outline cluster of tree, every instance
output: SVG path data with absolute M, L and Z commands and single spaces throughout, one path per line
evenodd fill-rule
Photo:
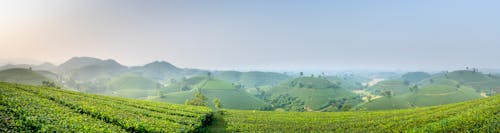
M 57 86 L 54 82 L 48 81 L 42 81 L 42 86 L 47 87 L 57 88 L 59 89 L 61 88 Z
M 381 95 L 389 98 L 393 96 L 393 95 L 392 91 L 390 91 L 386 90 L 387 91 L 383 91 L 381 94 Z
M 352 109 L 355 106 L 361 102 L 362 102 L 362 97 L 360 96 L 355 96 L 357 97 L 345 98 L 344 98 L 333 100 L 330 101 L 330 104 L 333 108 L 333 110 L 331 109 L 327 111 L 348 111 Z
M 419 88 L 418 85 L 413 85 L 415 86 L 409 87 L 410 92 L 417 92 Z
M 189 99 L 185 101 L 186 106 L 187 105 L 202 106 L 207 106 L 207 102 L 206 101 L 208 98 L 202 94 L 202 93 L 200 89 L 198 89 L 195 94 L 195 97 L 193 99 Z
M 283 94 L 279 95 L 275 95 L 270 98 L 271 99 L 265 100 L 267 101 L 267 105 L 261 108 L 261 110 L 273 110 L 279 108 L 281 108 L 286 111 L 302 112 L 305 111 L 304 106 L 305 105 L 304 101 L 303 101 L 296 97 L 291 96 L 287 94 Z
M 186 100 L 185 103 L 186 105 L 203 106 L 208 106 L 208 103 L 205 101 L 209 99 L 208 98 L 202 94 L 201 90 L 199 89 L 198 89 L 195 94 L 195 97 L 191 99 Z M 215 108 L 218 109 L 222 108 L 222 104 L 219 98 L 214 98 L 213 101 L 212 101 Z

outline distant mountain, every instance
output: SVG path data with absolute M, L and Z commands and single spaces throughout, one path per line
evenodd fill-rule
M 110 59 L 106 60 L 96 59 L 98 58 L 86 57 L 74 57 L 59 66 L 59 70 L 73 80 L 80 80 L 84 81 L 97 79 L 102 78 L 107 78 L 121 74 L 127 71 L 128 67 L 122 65 L 115 61 Z
M 52 81 L 52 80 L 35 71 L 29 70 L 30 69 L 16 68 L 11 68 L 13 69 L 9 69 L 0 71 L 0 81 L 5 82 L 19 83 L 24 84 L 37 85 L 41 85 L 42 83 L 42 81 Z
M 179 78 L 185 76 L 192 76 L 201 74 L 205 74 L 208 72 L 206 71 L 195 69 L 185 69 L 179 68 L 167 62 L 163 61 L 157 61 L 141 66 L 131 67 L 131 72 L 138 74 L 142 76 L 156 80 L 164 80 L 174 78 Z

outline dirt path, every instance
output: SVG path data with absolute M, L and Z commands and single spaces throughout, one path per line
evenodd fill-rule
M 489 97 L 485 94 L 487 93 L 482 92 L 482 93 L 479 94 L 484 97 Z
M 382 96 L 375 95 L 370 93 L 371 92 L 367 92 L 364 90 L 354 90 L 353 92 L 355 93 L 363 96 L 363 101 L 368 102 L 368 96 L 371 96 L 372 97 L 371 100 L 378 99 L 376 98 L 381 98 Z
M 363 85 L 367 85 L 369 87 L 375 85 L 379 82 L 386 80 L 384 79 L 375 78 L 370 81 L 366 83 L 363 83 Z

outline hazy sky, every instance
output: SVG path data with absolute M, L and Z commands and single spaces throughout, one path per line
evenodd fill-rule
M 220 69 L 317 69 L 360 68 L 411 69 L 438 69 L 461 68 L 465 66 L 500 68 L 500 0 L 420 0 L 416 1 L 392 0 L 333 0 L 323 1 L 247 0 L 205 1 L 177 0 L 173 1 L 155 0 L 31 0 L 2 0 L 0 4 L 0 59 L 32 59 L 60 63 L 74 56 L 89 56 L 105 59 L 112 58 L 126 65 L 140 65 L 156 60 L 165 60 L 181 67 Z

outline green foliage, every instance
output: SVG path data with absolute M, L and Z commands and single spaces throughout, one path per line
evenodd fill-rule
M 0 110 L 7 113 L 0 113 L 1 117 L 12 118 L 5 122 L 9 127 L 8 131 L 23 132 L 194 132 L 204 124 L 211 115 L 211 109 L 204 107 L 199 107 L 152 102 L 121 98 L 94 95 L 45 87 L 30 86 L 4 83 L 0 83 Z
M 500 96 L 497 96 L 489 98 L 447 105 L 421 108 L 401 110 L 362 112 L 288 112 L 253 111 L 229 110 L 225 113 L 224 118 L 228 125 L 226 129 L 229 132 L 497 132 L 499 129 L 498 121 L 500 121 L 498 106 L 500 106 Z
M 50 87 L 55 88 L 57 87 L 55 83 L 50 81 L 42 81 L 42 86 L 46 87 Z
M 207 98 L 208 97 L 206 97 L 202 94 L 201 90 L 197 90 L 195 94 L 195 97 L 193 99 L 187 100 L 186 100 L 185 104 L 187 105 L 202 106 L 207 106 L 207 101 L 206 103 Z
M 222 106 L 221 102 L 219 98 L 214 98 L 213 103 L 216 109 L 218 109 L 222 108 Z
M 290 111 L 301 112 L 305 111 L 304 106 L 304 101 L 301 100 L 297 97 L 293 97 L 287 94 L 281 94 L 283 95 L 278 95 L 271 97 L 271 99 L 269 101 L 270 106 L 262 110 L 271 110 L 280 108 L 285 110 L 286 111 Z

